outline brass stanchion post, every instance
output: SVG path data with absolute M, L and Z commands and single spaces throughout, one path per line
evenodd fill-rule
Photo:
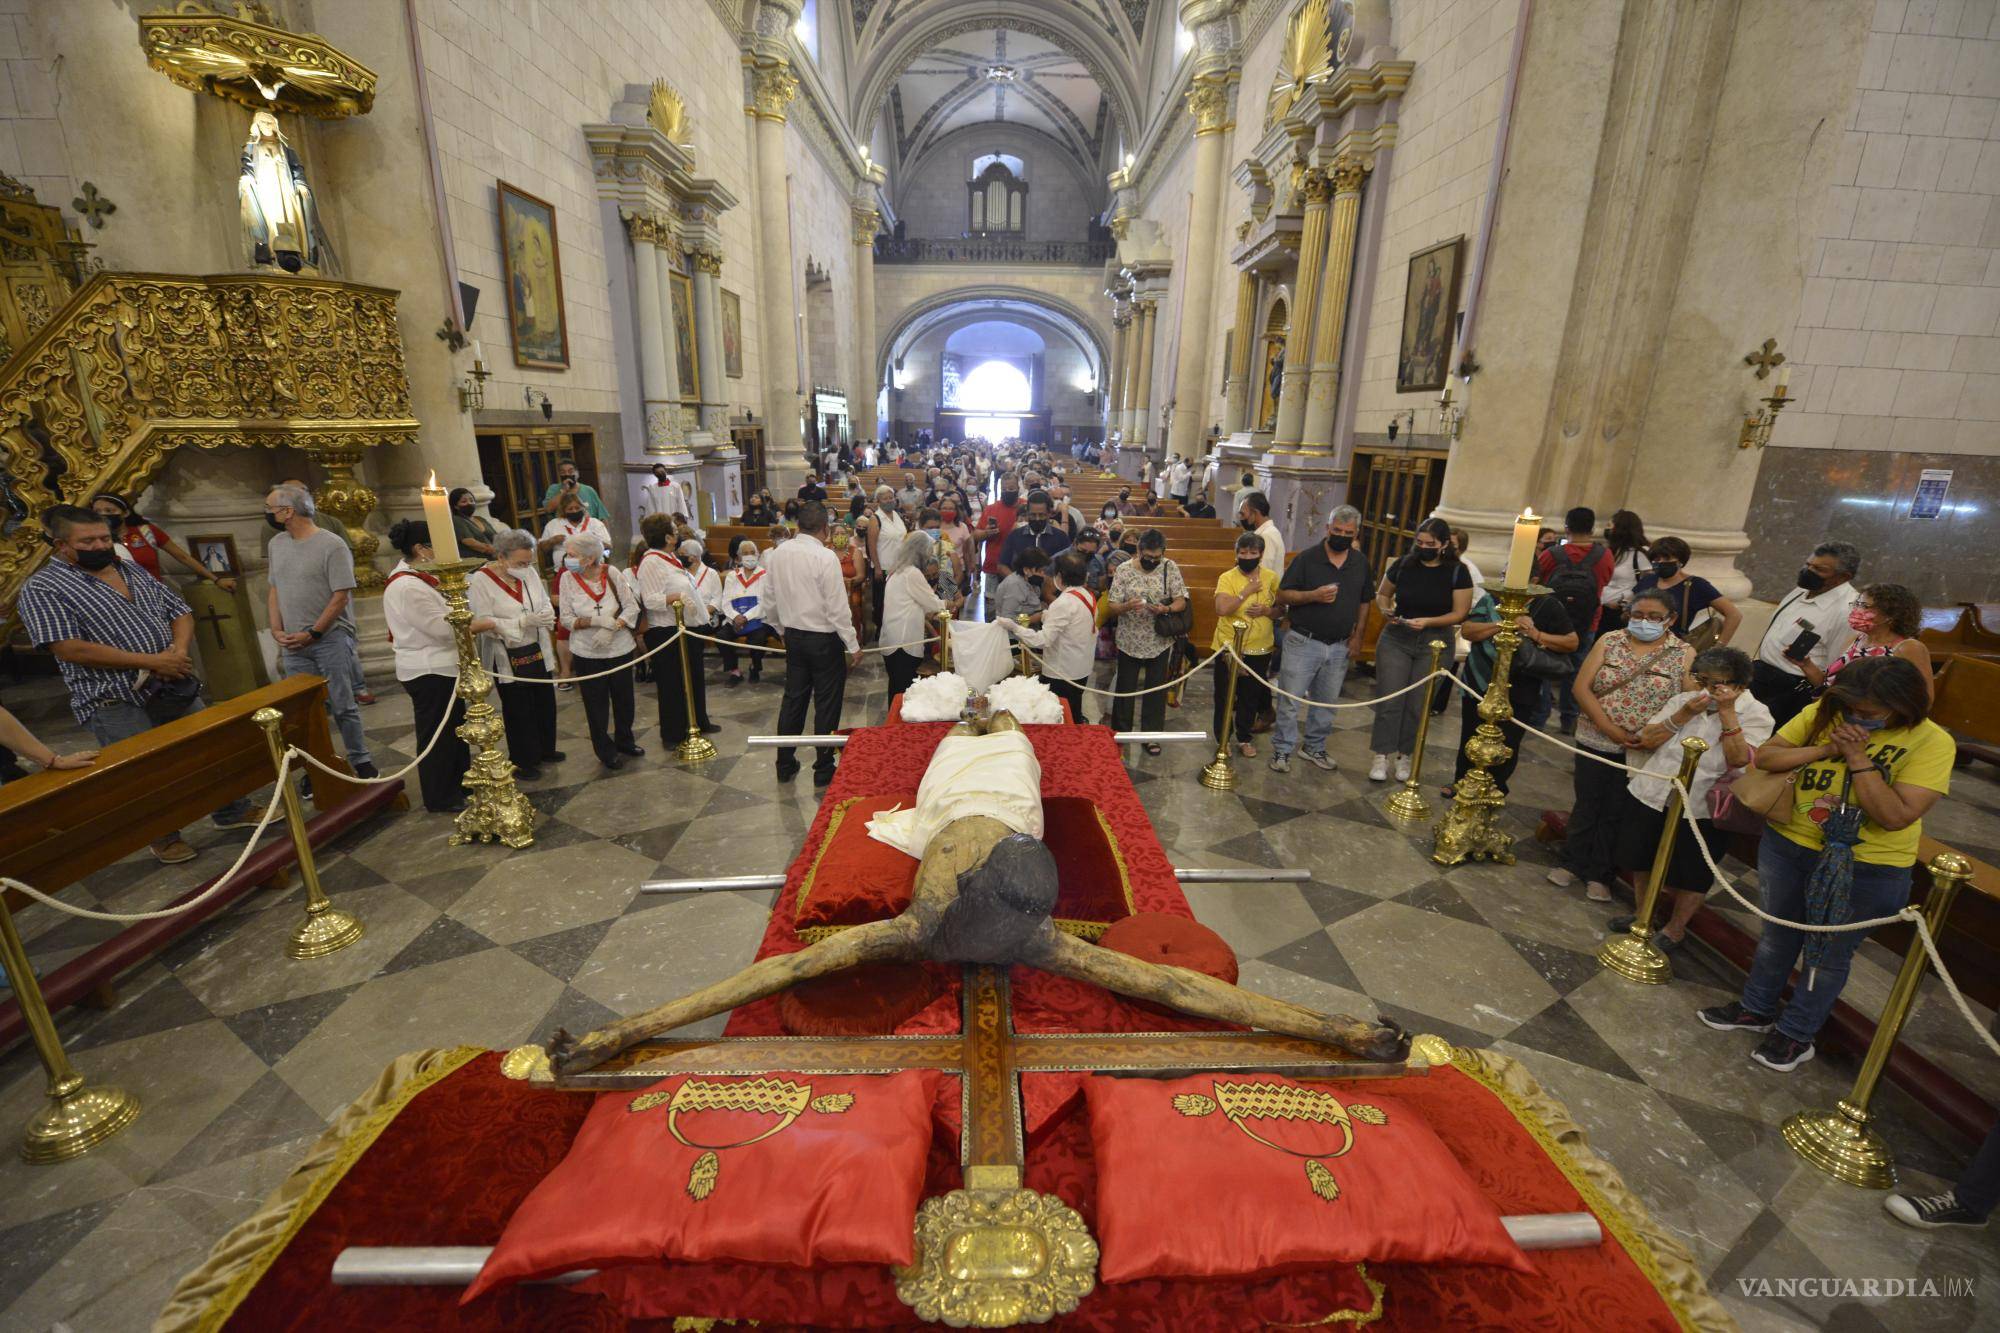
M 1836 1111 L 1801 1111 L 1785 1120 L 1780 1131 L 1786 1143 L 1807 1162 L 1844 1183 L 1866 1188 L 1887 1189 L 1898 1182 L 1892 1150 L 1870 1126 L 1869 1104 L 1915 998 L 1928 958 L 1921 939 L 1913 937 L 1885 1003 L 1871 1042 L 1850 1094 L 1839 1102 Z M 1932 888 L 1923 908 L 1923 920 L 1935 940 L 1960 888 L 1973 872 L 1965 857 L 1942 852 L 1930 862 Z
M 937 613 L 939 641 L 939 665 L 942 672 L 952 672 L 951 639 L 952 614 L 948 609 Z
M 1665 821 L 1645 885 L 1639 896 L 1632 925 L 1627 933 L 1610 938 L 1601 946 L 1598 957 L 1602 966 L 1633 981 L 1645 984 L 1665 984 L 1672 979 L 1671 963 L 1652 941 L 1652 919 L 1682 822 L 1685 791 L 1691 786 L 1698 764 L 1709 745 L 1698 738 L 1688 737 L 1681 742 L 1683 753 L 1678 772 L 1679 783 L 1670 794 L 1665 807 Z
M 359 940 L 365 931 L 362 921 L 352 914 L 331 904 L 320 883 L 303 811 L 296 787 L 283 772 L 285 747 L 281 732 L 283 716 L 278 710 L 269 707 L 256 710 L 251 719 L 263 730 L 275 769 L 280 773 L 280 796 L 307 897 L 306 915 L 287 939 L 286 954 L 293 959 L 305 960 L 327 956 Z
M 1432 861 L 1448 866 L 1475 859 L 1513 865 L 1513 836 L 1498 827 L 1497 816 L 1505 800 L 1489 770 L 1512 754 L 1500 726 L 1514 715 L 1508 694 L 1512 660 L 1522 636 L 1516 620 L 1525 613 L 1533 598 L 1549 591 L 1545 587 L 1531 584 L 1519 587 L 1489 588 L 1497 600 L 1499 630 L 1494 637 L 1496 656 L 1491 680 L 1477 710 L 1482 722 L 1463 750 L 1472 767 L 1454 785 L 1453 806 L 1434 827 Z
M 1432 639 L 1428 645 L 1431 654 L 1429 673 L 1422 696 L 1422 706 L 1412 759 L 1410 776 L 1402 788 L 1388 797 L 1385 803 L 1387 811 L 1394 817 L 1407 822 L 1416 822 L 1429 818 L 1431 812 L 1420 791 L 1421 778 L 1437 675 L 1447 643 L 1440 639 Z
M 1030 649 L 1025 640 L 1019 640 L 1017 644 L 1020 673 L 1025 677 L 1032 677 L 1036 674 Z M 1029 614 L 1023 613 L 1016 616 L 1017 622 L 1024 627 L 1028 626 L 1030 619 Z
M 20 1146 L 24 1159 L 33 1164 L 49 1164 L 82 1155 L 132 1122 L 141 1109 L 136 1097 L 113 1086 L 89 1088 L 67 1059 L 18 930 L 4 900 L 0 896 L 0 955 L 32 1040 L 47 1073 L 46 1102 L 30 1121 Z
M 456 695 L 465 705 L 464 720 L 455 731 L 468 745 L 472 762 L 462 781 L 466 806 L 457 816 L 449 845 L 497 840 L 514 849 L 533 844 L 534 807 L 515 785 L 514 766 L 503 751 L 504 723 L 489 698 L 494 682 L 481 663 L 471 628 L 472 616 L 467 595 L 467 579 L 481 562 L 473 560 L 448 563 L 432 562 L 419 567 L 435 576 L 448 607 L 447 618 L 454 628 L 459 664 Z
M 710 761 L 719 756 L 716 747 L 701 732 L 696 710 L 692 679 L 687 650 L 688 635 L 685 625 L 682 604 L 677 601 L 672 604 L 677 634 L 676 647 L 683 688 L 684 705 L 687 719 L 687 733 L 676 749 L 677 758 L 681 763 L 695 764 Z
M 1238 782 L 1231 755 L 1234 707 L 1242 665 L 1242 649 L 1248 626 L 1246 620 L 1234 619 L 1231 626 L 1233 638 L 1229 675 L 1226 687 L 1222 720 L 1214 760 L 1200 772 L 1200 780 L 1204 786 L 1217 790 L 1232 790 Z

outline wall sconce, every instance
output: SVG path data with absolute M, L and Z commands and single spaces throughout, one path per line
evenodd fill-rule
M 1745 416 L 1739 438 L 1739 449 L 1768 447 L 1778 415 L 1790 401 L 1788 393 L 1790 366 L 1780 366 L 1772 395 L 1762 399 L 1763 410 Z
M 1464 414 L 1463 409 L 1452 404 L 1452 386 L 1447 382 L 1438 401 L 1439 429 L 1441 434 L 1452 440 L 1458 439 L 1461 431 Z
M 529 409 L 538 405 L 545 420 L 551 420 L 553 415 L 553 406 L 550 397 L 544 392 L 532 386 L 524 388 L 524 400 Z
M 473 350 L 473 363 L 468 375 L 457 382 L 461 413 L 469 413 L 482 410 L 484 406 L 484 385 L 491 373 L 484 364 L 482 351 L 479 343 L 475 340 L 472 344 Z

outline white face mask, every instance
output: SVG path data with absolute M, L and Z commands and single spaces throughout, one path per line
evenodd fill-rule
M 760 557 L 757 553 L 753 552 L 741 557 L 740 564 L 745 570 L 756 570 L 760 564 Z

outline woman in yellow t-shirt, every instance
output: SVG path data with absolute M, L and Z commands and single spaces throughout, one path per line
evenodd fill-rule
M 1928 720 L 1929 689 L 1921 671 L 1902 657 L 1856 659 L 1837 675 L 1824 696 L 1784 725 L 1756 755 L 1755 767 L 1772 772 L 1797 772 L 1791 817 L 1765 829 L 1757 863 L 1763 911 L 1798 923 L 1837 924 L 1892 915 L 1908 903 L 1922 817 L 1948 789 L 1956 746 L 1946 730 Z M 1839 996 L 1863 932 L 1812 933 L 1766 922 L 1740 1001 L 1699 1011 L 1709 1028 L 1767 1033 L 1751 1058 L 1784 1073 L 1814 1056 L 1813 1040 Z M 1827 849 L 1829 828 L 1837 845 L 1852 828 L 1851 876 Z M 1803 949 L 1807 955 L 1799 984 L 1781 1013 L 1778 997 Z
M 1247 623 L 1242 652 L 1247 666 L 1268 679 L 1275 645 L 1275 624 L 1282 613 L 1277 606 L 1278 575 L 1261 564 L 1266 541 L 1252 532 L 1238 538 L 1235 549 L 1236 565 L 1219 576 L 1215 592 L 1217 621 L 1211 649 L 1222 649 L 1234 641 L 1233 621 L 1241 619 Z M 1269 701 L 1268 690 L 1257 680 L 1245 673 L 1238 682 L 1234 713 L 1235 736 L 1242 756 L 1253 757 L 1258 753 L 1252 739 L 1254 720 Z M 1224 707 L 1230 666 L 1227 654 L 1214 660 L 1213 735 L 1224 736 Z

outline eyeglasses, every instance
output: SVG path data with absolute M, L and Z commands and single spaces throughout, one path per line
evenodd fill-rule
M 1634 611 L 1627 614 L 1627 621 L 1644 621 L 1650 623 L 1666 623 L 1669 618 L 1668 613 L 1643 613 Z
M 1707 690 L 1734 688 L 1738 687 L 1738 682 L 1727 680 L 1715 680 L 1697 677 L 1697 683 L 1702 689 Z

